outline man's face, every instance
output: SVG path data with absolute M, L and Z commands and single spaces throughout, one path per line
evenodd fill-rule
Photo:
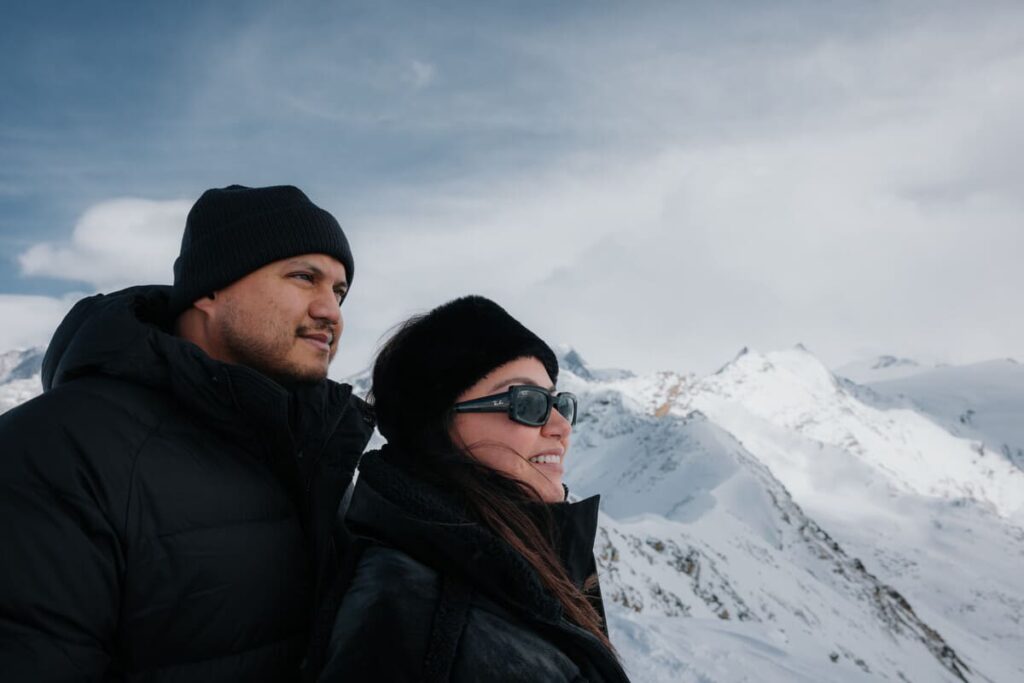
M 334 258 L 323 254 L 307 254 L 270 263 L 215 293 L 215 299 L 202 302 L 210 318 L 209 339 L 211 355 L 221 360 L 253 368 L 276 380 L 284 382 L 317 382 L 326 377 L 329 364 L 336 352 L 343 325 L 340 308 L 348 289 L 347 274 L 344 266 Z

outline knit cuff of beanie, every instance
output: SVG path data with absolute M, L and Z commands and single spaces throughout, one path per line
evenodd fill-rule
M 180 254 L 174 265 L 175 280 L 170 303 L 174 316 L 185 310 L 195 301 L 234 282 L 269 263 L 303 254 L 318 253 L 334 257 L 344 266 L 350 285 L 354 274 L 354 264 L 346 236 L 332 215 L 314 204 L 298 189 L 288 186 L 272 188 L 247 188 L 232 186 L 219 190 L 208 190 L 196 203 L 189 215 Z
M 559 369 L 556 356 L 548 345 L 494 302 L 479 296 L 468 296 L 447 303 L 408 323 L 388 342 L 375 363 L 372 394 L 381 434 L 391 442 L 409 447 L 415 447 L 433 439 L 459 395 L 499 367 L 518 358 L 533 357 L 540 361 L 553 382 L 557 381 Z

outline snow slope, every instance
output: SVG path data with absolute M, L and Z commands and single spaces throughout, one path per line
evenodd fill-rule
M 684 417 L 697 411 L 732 436 L 792 494 L 794 500 L 850 554 L 859 558 L 870 572 L 897 589 L 930 627 L 938 630 L 980 680 L 1011 681 L 1024 679 L 1024 634 L 1022 630 L 1024 587 L 1018 575 L 1024 552 L 1023 514 L 1024 482 L 1021 471 L 981 443 L 952 434 L 928 417 L 900 404 L 881 406 L 878 399 L 864 402 L 865 390 L 831 374 L 813 355 L 799 347 L 790 351 L 762 354 L 745 351 L 714 375 L 703 378 L 667 373 L 617 382 L 613 388 L 649 414 Z M 661 498 L 652 491 L 650 500 L 656 504 Z
M 1000 453 L 1017 468 L 1024 469 L 1024 366 L 1012 359 L 1003 359 L 962 366 L 938 368 L 906 377 L 884 381 L 873 381 L 866 385 L 875 392 L 890 399 L 905 399 L 907 405 L 931 417 L 952 433 L 984 443 L 986 447 Z
M 40 376 L 42 359 L 46 349 L 39 347 L 10 351 L 0 354 L 0 414 L 28 400 L 41 393 L 42 389 Z
M 771 681 L 874 680 L 969 680 L 970 671 L 937 632 L 921 619 L 898 591 L 876 578 L 800 509 L 783 485 L 733 437 L 700 413 L 655 415 L 620 390 L 568 376 L 559 385 L 577 391 L 583 404 L 568 465 L 569 486 L 578 494 L 602 493 L 603 518 L 597 549 L 604 593 L 613 613 L 612 626 L 632 674 L 639 680 Z M 706 627 L 696 629 L 688 620 L 700 620 Z M 658 647 L 658 655 L 651 660 L 651 647 Z

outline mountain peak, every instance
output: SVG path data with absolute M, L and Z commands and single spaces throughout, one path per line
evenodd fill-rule
M 872 369 L 881 369 L 895 367 L 918 367 L 921 365 L 914 360 L 907 358 L 901 358 L 890 355 L 883 355 L 875 359 Z
M 14 380 L 29 379 L 42 371 L 41 367 L 46 347 L 31 347 L 26 349 L 13 350 L 0 354 L 0 385 Z
M 801 395 L 823 397 L 830 396 L 836 391 L 837 379 L 820 359 L 801 345 L 787 349 L 763 353 L 746 350 L 717 372 L 705 379 L 704 383 L 720 384 L 721 390 L 730 391 L 744 387 L 748 390 L 756 386 L 769 394 L 784 390 L 788 396 L 794 390 Z
M 571 372 L 582 379 L 587 380 L 593 380 L 594 376 L 581 354 L 574 348 L 567 344 L 558 344 L 555 350 L 558 360 L 560 368 Z
M 578 351 L 569 344 L 558 344 L 554 349 L 559 363 L 560 369 L 569 371 L 578 378 L 588 382 L 595 381 L 613 381 L 631 378 L 635 375 L 629 370 L 602 368 L 592 368 Z
M 939 365 L 929 366 L 911 358 L 887 354 L 851 362 L 836 369 L 835 373 L 858 383 L 863 384 L 905 377 L 927 371 Z
M 750 354 L 751 352 L 748 346 L 743 346 L 734 356 L 731 360 L 727 362 L 712 374 L 717 375 L 724 373 L 741 359 Z

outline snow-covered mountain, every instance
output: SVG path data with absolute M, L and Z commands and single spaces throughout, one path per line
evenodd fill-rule
M 597 553 L 613 639 L 637 682 L 830 681 L 1024 681 L 1024 473 L 1014 455 L 1024 441 L 1014 417 L 1024 413 L 1024 370 L 1010 361 L 940 369 L 897 359 L 864 363 L 863 372 L 832 373 L 804 348 L 765 354 L 745 350 L 715 374 L 705 377 L 668 371 L 646 375 L 590 368 L 577 351 L 563 346 L 561 387 L 581 396 L 581 411 L 567 465 L 567 480 L 575 495 L 603 494 Z M 0 411 L 38 393 L 40 349 L 0 355 Z M 368 377 L 353 382 L 365 392 Z
M 20 404 L 41 393 L 42 389 L 40 375 L 43 356 L 46 348 L 38 347 L 26 349 L 14 350 L 0 354 L 0 413 Z
M 655 417 L 629 411 L 612 393 L 589 397 L 572 454 L 571 484 L 583 494 L 602 492 L 610 517 L 604 520 L 597 550 L 607 598 L 641 625 L 650 617 L 688 617 L 729 622 L 732 636 L 719 651 L 705 644 L 692 650 L 682 641 L 676 659 L 658 680 L 740 680 L 740 672 L 754 680 L 800 680 L 861 679 L 863 674 L 894 680 L 958 680 L 964 673 L 964 664 L 938 633 L 921 620 L 897 590 L 878 580 L 801 510 L 780 482 L 732 437 L 701 414 Z M 799 661 L 800 676 L 790 669 Z M 721 678 L 709 674 L 717 667 Z
M 898 401 L 931 417 L 952 433 L 983 443 L 986 448 L 997 451 L 1018 468 L 1024 468 L 1024 366 L 1012 359 L 1002 359 L 968 365 L 941 367 L 899 378 L 870 382 L 867 386 L 882 396 Z
M 664 543 L 671 539 L 688 554 L 704 545 L 729 586 L 713 592 L 723 604 L 738 595 L 751 618 L 730 625 L 730 638 L 688 649 L 660 676 L 677 681 L 682 671 L 696 680 L 857 680 L 854 672 L 869 670 L 873 679 L 1014 681 L 1024 679 L 1024 585 L 1018 577 L 1024 550 L 1024 476 L 1001 455 L 975 440 L 951 432 L 930 416 L 834 375 L 801 346 L 788 352 L 761 354 L 745 350 L 715 374 L 704 378 L 665 372 L 608 382 L 568 380 L 585 399 L 569 471 L 570 485 L 581 492 L 603 492 L 605 510 L 622 525 L 646 524 L 636 537 Z M 700 600 L 701 592 L 660 569 L 653 575 L 640 570 L 655 563 L 635 561 L 628 588 L 612 590 L 650 596 L 637 613 L 635 596 L 622 602 L 635 612 L 629 618 L 672 633 L 660 596 L 667 593 Z M 893 620 L 871 597 L 886 595 L 909 612 Z M 606 581 L 614 587 L 627 574 L 606 564 Z M 772 639 L 766 623 L 786 634 L 788 645 Z M 816 666 L 836 653 L 836 663 L 823 671 Z M 736 605 L 727 609 L 732 622 L 739 613 Z M 692 623 L 683 629 L 687 638 L 695 637 Z M 784 608 L 764 596 L 774 596 L 791 607 Z
M 877 357 L 848 363 L 836 369 L 834 374 L 861 384 L 905 377 L 927 371 L 937 366 L 925 364 L 914 359 L 889 355 L 883 355 Z

